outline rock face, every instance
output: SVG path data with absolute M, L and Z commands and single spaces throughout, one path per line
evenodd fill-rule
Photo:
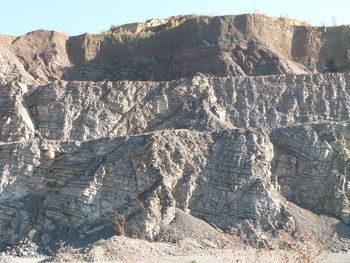
M 296 20 L 284 18 L 273 18 L 257 14 L 246 15 L 209 17 L 205 16 L 178 16 L 163 20 L 151 20 L 144 23 L 137 23 L 116 27 L 97 35 L 87 34 L 69 37 L 64 34 L 52 31 L 38 30 L 16 38 L 8 36 L 0 35 L 0 60 L 2 67 L 0 71 L 0 81 L 7 81 L 21 79 L 31 84 L 44 84 L 56 80 L 63 79 L 72 81 L 77 80 L 99 81 L 106 80 L 123 80 L 158 81 L 192 77 L 198 73 L 219 77 L 244 76 L 336 72 L 349 72 L 350 49 L 349 26 L 331 27 L 315 27 Z
M 208 78 L 198 77 L 167 82 L 76 82 L 56 81 L 48 85 L 40 87 L 33 92 L 27 93 L 24 104 L 28 111 L 26 115 L 31 116 L 36 130 L 43 138 L 59 140 L 89 140 L 107 136 L 111 137 L 138 134 L 151 131 L 169 129 L 182 129 L 219 131 L 227 129 L 240 128 L 270 129 L 276 127 L 302 123 L 339 120 L 348 120 L 350 109 L 349 91 L 350 87 L 350 74 L 315 74 L 313 75 L 283 75 L 253 78 Z M 24 139 L 35 136 L 31 128 L 23 133 Z M 9 141 L 19 139 L 17 135 L 5 137 Z
M 61 231 L 73 228 L 81 234 L 88 234 L 110 226 L 117 227 L 122 224 L 125 232 L 130 235 L 153 238 L 161 225 L 170 223 L 175 215 L 175 208 L 179 207 L 199 217 L 224 227 L 234 224 L 240 218 L 249 218 L 260 221 L 261 225 L 280 224 L 276 218 L 280 215 L 281 203 L 273 196 L 278 194 L 271 181 L 270 164 L 272 157 L 272 144 L 262 136 L 254 133 L 236 130 L 221 133 L 197 132 L 185 130 L 159 131 L 137 136 L 98 139 L 86 142 L 56 142 L 41 140 L 13 143 L 1 146 L 1 160 L 8 160 L 1 169 L 2 173 L 1 212 L 1 224 L 3 231 L 3 241 L 11 242 L 33 228 L 43 232 L 45 239 L 52 231 Z M 226 153 L 224 158 L 220 155 L 223 149 Z
M 0 245 L 13 244 L 29 236 L 47 245 L 61 235 L 73 235 L 83 239 L 109 229 L 114 233 L 155 240 L 163 227 L 174 221 L 176 210 L 180 209 L 220 228 L 225 229 L 248 220 L 263 231 L 294 226 L 293 214 L 289 210 L 289 202 L 318 213 L 332 215 L 350 225 L 350 185 L 349 181 L 350 135 L 350 75 L 345 73 L 283 74 L 320 72 L 333 70 L 346 71 L 347 59 L 337 53 L 336 40 L 340 38 L 344 49 L 348 27 L 320 28 L 303 25 L 297 21 L 245 15 L 228 17 L 201 17 L 185 16 L 117 27 L 102 35 L 70 37 L 47 31 L 37 31 L 18 38 L 1 36 L 0 62 L 4 65 L 0 72 Z M 286 36 L 286 41 L 268 39 L 269 29 L 279 36 Z M 168 81 L 130 81 L 137 80 L 174 80 Z
M 345 223 L 349 224 L 349 172 L 349 135 L 350 127 L 349 122 L 344 122 L 336 123 L 327 123 L 297 126 L 274 130 L 271 135 L 271 139 L 274 145 L 275 151 L 275 155 L 273 163 L 273 173 L 281 187 L 280 191 L 287 199 L 309 209 L 322 213 L 327 213 L 341 218 Z

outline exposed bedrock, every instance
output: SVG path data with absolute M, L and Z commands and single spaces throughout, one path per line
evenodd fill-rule
M 129 137 L 103 138 L 86 142 L 35 140 L 0 145 L 1 183 L 0 208 L 1 242 L 13 243 L 34 230 L 43 242 L 48 242 L 60 233 L 74 233 L 84 237 L 107 228 L 132 236 L 154 239 L 157 235 L 161 225 L 170 223 L 174 217 L 176 207 L 217 226 L 227 228 L 248 219 L 255 223 L 259 228 L 267 230 L 287 226 L 293 226 L 293 216 L 288 210 L 285 199 L 321 214 L 332 214 L 349 224 L 348 144 L 349 122 L 338 123 L 310 124 L 274 129 L 270 135 L 237 129 L 220 132 L 199 132 L 186 130 L 160 131 Z
M 272 173 L 280 186 L 280 192 L 289 200 L 301 206 L 321 214 L 331 214 L 341 219 L 349 225 L 350 221 L 349 197 L 350 198 L 349 168 L 350 148 L 349 150 L 350 134 L 350 126 L 349 122 L 329 123 L 296 126 L 274 129 L 270 136 L 274 147 L 274 156 Z
M 128 235 L 149 238 L 155 238 L 161 225 L 170 223 L 174 218 L 176 206 L 198 217 L 224 228 L 239 222 L 244 219 L 252 219 L 263 228 L 269 228 L 280 225 L 284 216 L 275 186 L 271 182 L 270 162 L 272 158 L 272 146 L 267 137 L 247 131 L 233 130 L 220 133 L 207 133 L 184 130 L 160 131 L 138 136 L 110 138 L 106 138 L 85 142 L 57 142 L 38 140 L 2 145 L 0 149 L 2 163 L 1 202 L 1 242 L 14 242 L 30 231 L 35 230 L 42 234 L 42 240 L 47 242 L 59 231 L 75 231 L 82 235 L 87 235 L 111 226 L 117 231 L 125 231 Z
M 192 15 L 186 16 L 177 16 L 162 20 L 153 19 L 144 23 L 136 23 L 114 27 L 100 34 L 86 34 L 70 37 L 65 34 L 53 31 L 39 30 L 16 37 L 0 35 L 0 61 L 2 65 L 0 72 L 0 82 L 7 82 L 20 79 L 30 85 L 49 83 L 54 80 L 85 80 L 90 81 L 115 80 L 164 81 L 192 77 L 199 73 L 209 76 L 224 77 L 268 75 L 337 72 L 348 72 L 350 55 L 349 26 L 329 27 L 316 27 L 300 21 L 286 18 L 274 18 L 256 14 L 247 14 L 234 16 L 217 16 L 213 17 Z
M 171 129 L 187 129 L 215 131 L 230 129 L 235 127 L 242 128 L 268 129 L 300 123 L 349 120 L 350 102 L 349 98 L 350 74 L 315 74 L 313 75 L 290 75 L 248 78 L 208 78 L 198 77 L 169 82 L 131 82 L 127 81 L 113 82 L 72 82 L 58 81 L 48 85 L 40 87 L 34 91 L 27 94 L 24 100 L 37 132 L 44 138 L 48 139 L 69 140 L 86 140 L 109 136 L 117 136 L 137 134 L 156 130 Z M 32 137 L 33 133 L 29 131 L 23 134 L 24 138 Z M 18 135 L 13 138 L 9 135 L 6 140 L 18 140 Z
M 1 111 L 2 121 L 0 155 L 0 207 L 1 241 L 13 243 L 34 230 L 43 242 L 49 242 L 57 233 L 73 231 L 82 237 L 109 228 L 116 232 L 151 239 L 156 238 L 161 225 L 171 223 L 176 207 L 219 227 L 226 228 L 248 219 L 262 229 L 280 228 L 287 225 L 293 226 L 293 215 L 288 210 L 287 200 L 318 213 L 331 214 L 349 224 L 348 142 L 349 138 L 349 123 L 348 74 L 316 74 L 311 75 L 258 77 L 250 78 L 210 78 L 198 77 L 169 82 L 73 82 L 57 81 L 28 92 L 24 83 L 15 82 L 2 86 L 3 98 Z
M 19 37 L 0 36 L 0 245 L 15 244 L 26 236 L 46 244 L 68 235 L 83 239 L 105 232 L 155 240 L 163 227 L 171 223 L 179 209 L 222 229 L 251 221 L 259 230 L 293 228 L 298 220 L 305 220 L 296 206 L 323 215 L 330 215 L 350 225 L 350 185 L 349 181 L 350 109 L 349 40 L 349 26 L 333 27 L 313 27 L 291 19 L 253 15 L 212 17 L 198 16 L 182 16 L 114 27 L 99 35 L 84 34 L 73 38 L 53 31 L 38 30 Z
M 24 98 L 25 94 L 28 90 L 26 85 L 17 82 L 13 82 L 6 85 L 0 85 L 0 142 L 15 141 L 22 140 L 26 140 L 34 137 L 35 130 L 35 126 L 31 117 Z

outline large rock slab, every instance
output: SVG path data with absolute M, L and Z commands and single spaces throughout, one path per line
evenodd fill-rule
M 25 100 L 38 132 L 46 139 L 72 140 L 88 140 L 108 136 L 119 136 L 137 134 L 156 130 L 173 129 L 183 129 L 217 131 L 221 131 L 235 127 L 244 128 L 268 129 L 301 123 L 328 121 L 341 121 L 349 119 L 350 105 L 350 74 L 314 74 L 312 75 L 292 75 L 257 77 L 227 78 L 207 78 L 198 76 L 194 78 L 168 82 L 131 82 L 127 81 L 113 82 L 74 82 L 56 81 L 46 86 L 42 86 L 29 94 Z
M 271 182 L 270 162 L 273 155 L 272 145 L 266 136 L 247 131 L 233 130 L 220 133 L 209 133 L 184 130 L 154 132 L 138 136 L 107 138 L 84 142 L 57 142 L 41 140 L 7 144 L 0 146 L 2 171 L 0 205 L 1 242 L 14 242 L 33 230 L 41 234 L 43 242 L 48 242 L 56 233 L 71 232 L 86 235 L 100 231 L 107 227 L 112 227 L 116 232 L 122 231 L 131 236 L 154 238 L 163 224 L 168 224 L 173 220 L 176 206 L 191 214 L 224 228 L 228 227 L 245 219 L 249 219 L 265 229 L 280 225 L 284 217 L 282 203 L 279 199 L 277 189 Z M 18 159 L 13 159 L 9 154 L 14 154 Z M 10 167 L 8 160 L 12 160 Z
M 330 123 L 303 125 L 276 129 L 271 133 L 271 139 L 274 146 L 275 156 L 272 164 L 273 168 L 272 172 L 281 188 L 281 193 L 289 200 L 301 206 L 321 214 L 331 214 L 341 219 L 348 224 L 350 223 L 349 197 L 350 198 L 349 168 L 350 148 L 349 150 L 350 134 L 350 126 L 349 122 L 337 123 L 332 122 Z

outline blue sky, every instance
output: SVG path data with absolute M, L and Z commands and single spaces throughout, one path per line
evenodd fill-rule
M 250 13 L 255 11 L 273 16 L 284 15 L 306 21 L 315 25 L 332 25 L 332 17 L 336 18 L 337 24 L 350 24 L 350 0 L 267 0 L 263 1 L 251 0 L 179 0 L 126 0 L 122 1 L 116 0 L 1 0 L 0 33 L 11 35 L 20 35 L 38 29 L 46 29 L 66 32 L 72 35 L 77 35 L 85 32 L 96 33 L 109 29 L 110 25 L 117 25 L 146 20 L 152 18 L 166 18 L 170 16 L 181 14 L 193 14 L 216 15 Z

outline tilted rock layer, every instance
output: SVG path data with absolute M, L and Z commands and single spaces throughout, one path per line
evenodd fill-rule
M 327 71 L 347 71 L 347 27 L 321 28 L 308 26 L 294 20 L 269 18 L 261 15 L 244 15 L 240 16 L 212 17 L 182 16 L 116 27 L 100 35 L 68 37 L 55 32 L 36 31 L 17 38 L 1 36 L 0 105 L 0 244 L 12 244 L 29 235 L 47 244 L 63 233 L 85 238 L 108 229 L 115 233 L 156 240 L 161 227 L 172 222 L 177 208 L 224 229 L 249 220 L 263 230 L 294 226 L 294 218 L 288 207 L 289 201 L 320 214 L 329 214 L 350 225 L 350 185 L 349 181 L 350 137 L 350 75 L 346 73 L 316 73 Z

